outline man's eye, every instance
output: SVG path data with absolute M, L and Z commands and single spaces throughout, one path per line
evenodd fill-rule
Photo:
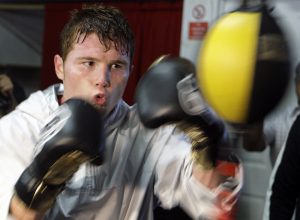
M 83 63 L 85 66 L 90 67 L 94 66 L 95 62 L 93 61 L 87 61 Z
M 123 65 L 119 64 L 115 63 L 117 64 L 112 64 L 111 67 L 111 69 L 119 69 L 123 68 Z

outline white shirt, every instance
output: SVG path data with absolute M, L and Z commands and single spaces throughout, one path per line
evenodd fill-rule
M 162 207 L 169 208 L 179 205 L 194 219 L 213 219 L 219 214 L 220 209 L 217 203 L 218 190 L 211 191 L 197 181 L 192 175 L 193 162 L 190 156 L 190 144 L 181 133 L 175 130 L 174 126 L 164 126 L 154 130 L 146 129 L 141 123 L 134 107 L 128 106 L 121 100 L 115 110 L 107 120 L 106 125 L 106 142 L 105 163 L 97 167 L 87 163 L 83 164 L 66 186 L 63 192 L 59 195 L 53 208 L 46 214 L 45 219 L 152 219 L 153 208 L 156 204 L 156 197 Z M 13 194 L 14 185 L 21 173 L 30 163 L 34 156 L 35 145 L 39 138 L 40 131 L 51 114 L 58 106 L 57 95 L 62 93 L 63 89 L 62 85 L 54 85 L 43 91 L 39 91 L 31 95 L 29 99 L 20 104 L 15 111 L 0 120 L 0 206 L 0 219 L 6 219 L 8 212 L 10 199 Z M 237 169 L 237 175 L 233 182 L 238 182 L 232 196 L 236 196 L 242 185 L 242 171 Z M 224 187 L 232 179 L 219 186 Z

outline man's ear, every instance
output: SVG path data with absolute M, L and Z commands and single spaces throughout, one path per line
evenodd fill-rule
M 134 67 L 134 66 L 135 65 L 131 64 L 129 72 L 131 73 L 133 71 Z
M 61 56 L 57 54 L 54 57 L 54 65 L 56 74 L 59 79 L 62 80 L 64 79 L 64 73 L 63 64 L 63 60 Z

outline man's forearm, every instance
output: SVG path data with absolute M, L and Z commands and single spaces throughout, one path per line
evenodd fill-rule
M 194 164 L 193 171 L 193 175 L 199 182 L 205 186 L 210 189 L 213 189 L 217 187 L 224 181 L 224 177 L 221 174 L 216 168 L 208 169 L 203 168 L 201 165 Z

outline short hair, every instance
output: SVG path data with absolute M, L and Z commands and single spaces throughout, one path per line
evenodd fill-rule
M 134 35 L 132 29 L 131 29 L 127 20 L 124 16 L 121 11 L 116 8 L 112 6 L 106 6 L 102 4 L 94 4 L 85 6 L 80 10 L 76 9 L 71 11 L 71 17 L 64 27 L 61 33 L 60 38 L 60 53 L 64 61 L 71 50 L 75 42 L 79 41 L 81 35 L 84 35 L 83 41 L 88 34 L 96 33 L 100 41 L 105 47 L 108 50 L 113 46 L 120 52 L 129 56 L 131 61 L 132 61 L 134 50 Z

